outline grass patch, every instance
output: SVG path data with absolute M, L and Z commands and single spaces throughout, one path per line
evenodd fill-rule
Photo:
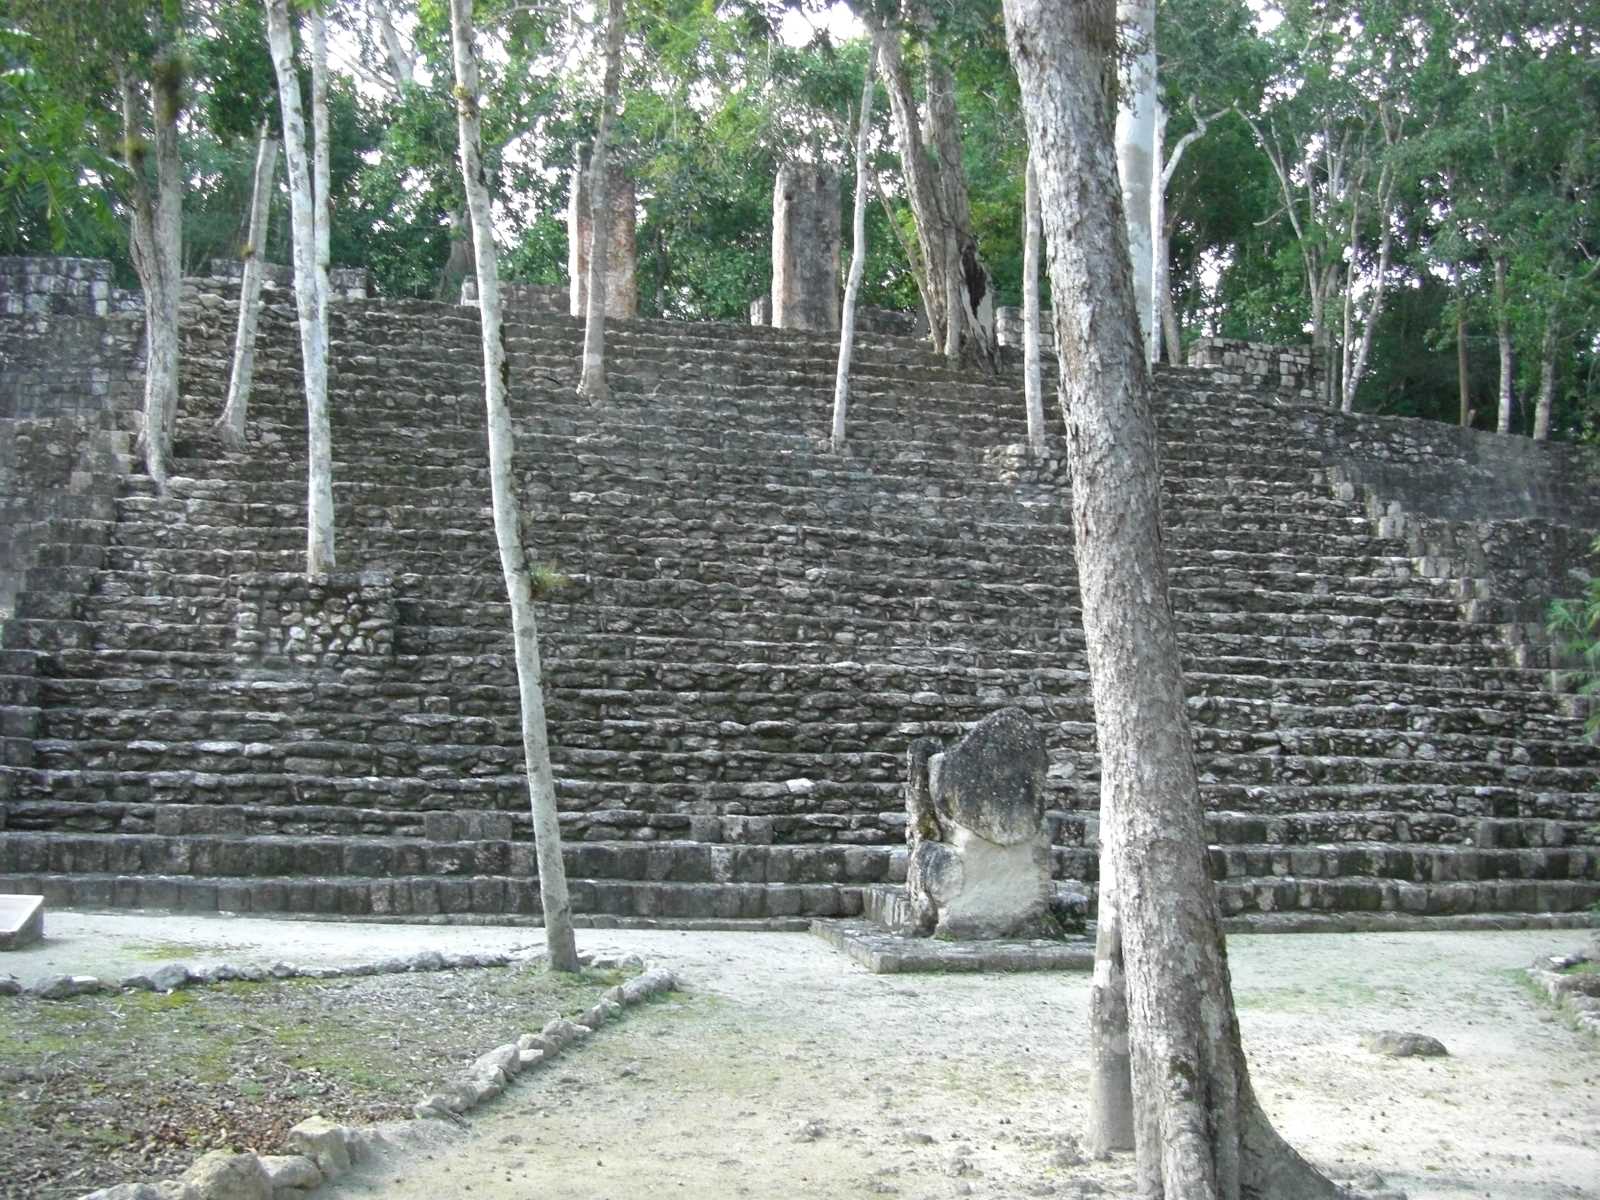
M 537 1029 L 554 1016 L 576 1016 L 626 975 L 618 971 L 586 971 L 575 977 L 528 967 L 223 984 L 163 994 L 136 992 L 0 1005 L 0 1199 L 64 1200 L 110 1184 L 175 1176 L 209 1148 L 277 1150 L 288 1128 L 316 1111 L 335 1121 L 362 1124 L 407 1116 L 412 1103 L 490 1048 Z
M 129 943 L 125 948 L 131 955 L 143 961 L 162 962 L 177 962 L 200 959 L 221 959 L 227 957 L 230 947 L 220 943 L 199 943 L 161 940 Z

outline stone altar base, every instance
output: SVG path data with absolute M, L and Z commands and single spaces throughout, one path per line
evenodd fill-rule
M 18 950 L 40 940 L 43 935 L 44 897 L 39 895 L 0 894 L 0 951 Z
M 863 889 L 864 920 L 815 920 L 809 931 L 873 973 L 1091 971 L 1095 947 L 1092 930 L 1063 939 L 1021 938 L 979 939 L 956 941 L 939 938 L 906 936 L 892 931 L 909 910 L 905 888 L 893 885 L 873 885 Z M 1070 886 L 1058 887 L 1055 911 L 1082 916 L 1087 906 L 1087 894 Z

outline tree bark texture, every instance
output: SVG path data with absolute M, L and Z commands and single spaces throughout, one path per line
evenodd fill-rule
M 845 443 L 850 371 L 855 331 L 856 306 L 866 261 L 866 214 L 871 188 L 868 157 L 878 52 L 875 42 L 869 52 L 863 85 L 856 142 L 856 168 L 852 226 L 852 256 L 841 310 L 840 337 L 830 438 L 833 452 L 842 452 Z
M 1147 361 L 1156 361 L 1157 349 L 1154 297 L 1154 238 L 1151 212 L 1158 171 L 1156 144 L 1157 71 L 1155 39 L 1155 0 L 1118 0 L 1117 22 L 1132 51 L 1116 117 L 1115 134 L 1118 175 L 1122 192 L 1140 333 L 1146 347 Z
M 253 179 L 248 240 L 241 253 L 243 267 L 233 361 L 225 405 L 217 424 L 217 432 L 226 446 L 235 450 L 244 448 L 249 399 L 252 384 L 256 335 L 259 321 L 265 245 L 268 235 L 270 210 L 278 153 L 278 139 L 272 134 L 270 120 L 263 120 L 258 137 L 258 151 Z
M 1030 156 L 1026 165 L 1024 208 L 1023 312 L 1024 394 L 1030 452 L 1038 458 L 1044 455 L 1046 447 L 1042 394 L 1040 278 L 1041 222 L 1036 169 Z
M 455 70 L 460 160 L 473 230 L 483 349 L 484 383 L 492 506 L 496 539 L 511 611 L 513 643 L 518 679 L 525 766 L 529 787 L 541 900 L 551 970 L 579 971 L 563 858 L 543 696 L 542 673 L 530 573 L 522 540 L 521 517 L 513 479 L 514 435 L 508 404 L 509 369 L 504 347 L 501 299 L 488 184 L 482 164 L 477 61 L 473 46 L 473 0 L 451 0 L 452 50 Z
M 601 108 L 590 161 L 591 238 L 589 252 L 585 331 L 579 392 L 594 404 L 603 404 L 610 398 L 605 365 L 605 327 L 609 261 L 610 226 L 607 196 L 609 136 L 618 102 L 623 28 L 622 0 L 608 0 L 605 30 L 605 62 Z
M 1140 1194 L 1172 1200 L 1254 1197 L 1334 1198 L 1338 1192 L 1277 1137 L 1254 1100 L 1238 1033 L 1206 841 L 1162 545 L 1158 453 L 1147 361 L 1139 334 L 1112 141 L 1116 30 L 1113 0 L 1086 0 L 1065 6 L 1046 0 L 1004 0 L 1008 42 L 1021 85 L 1030 148 L 1036 160 L 1052 281 L 1082 609 L 1100 753 L 1102 851 L 1114 878 L 1127 985 Z
M 296 303 L 300 330 L 308 425 L 307 540 L 306 572 L 309 578 L 334 570 L 334 514 L 331 483 L 331 433 L 327 400 L 327 336 L 325 288 L 318 283 L 316 216 L 305 126 L 294 59 L 288 0 L 267 0 L 267 34 L 278 86 L 291 205 Z

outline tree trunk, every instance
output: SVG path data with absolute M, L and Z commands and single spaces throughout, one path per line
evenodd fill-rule
M 261 123 L 253 182 L 248 241 L 241 251 L 243 266 L 234 354 L 225 407 L 216 425 L 217 432 L 228 449 L 239 450 L 244 447 L 247 413 L 252 380 L 264 261 L 264 249 L 268 235 L 271 202 L 278 152 L 278 140 L 271 132 L 271 122 L 265 119 Z
M 1496 254 L 1493 259 L 1494 280 L 1499 358 L 1498 399 L 1496 431 L 1501 434 L 1509 434 L 1514 404 L 1513 379 L 1513 350 L 1507 289 L 1507 265 L 1504 255 Z
M 1456 323 L 1456 347 L 1459 402 L 1459 423 L 1462 428 L 1470 428 L 1473 422 L 1473 413 L 1471 408 L 1465 291 L 1461 278 L 1459 265 L 1454 270 L 1454 280 L 1457 306 Z
M 1041 234 L 1037 173 L 1030 155 L 1025 176 L 1023 292 L 1024 386 L 1029 448 L 1034 457 L 1042 457 L 1047 449 L 1042 398 L 1040 268 Z
M 1116 856 L 1108 852 L 1103 834 L 1110 831 L 1102 823 L 1101 868 L 1098 891 L 1095 960 L 1089 999 L 1090 1052 L 1090 1089 L 1084 1148 L 1092 1157 L 1101 1158 L 1136 1147 L 1126 984 L 1117 893 L 1112 866 Z
M 865 70 L 856 146 L 856 172 L 852 227 L 852 256 L 841 311 L 841 328 L 831 429 L 831 447 L 835 453 L 842 452 L 845 442 L 850 368 L 855 331 L 856 307 L 866 259 L 866 214 L 871 186 L 871 176 L 867 166 L 878 51 L 874 41 Z
M 1050 254 L 1063 412 L 1068 424 L 1076 555 L 1101 765 L 1101 830 L 1114 882 L 1128 990 L 1140 1194 L 1151 1198 L 1334 1197 L 1339 1193 L 1278 1138 L 1254 1101 L 1238 1033 L 1215 894 L 1207 861 L 1204 824 L 1162 549 L 1159 463 L 1148 367 L 1138 329 L 1112 143 L 1116 27 L 1112 0 L 1087 0 L 1064 6 L 1048 0 L 1004 0 L 1009 48 L 1019 76 L 1030 147 L 1037 163 L 1046 239 Z
M 169 457 L 179 397 L 180 359 L 178 328 L 182 281 L 182 185 L 177 124 L 181 108 L 182 74 L 175 48 L 169 42 L 158 55 L 152 87 L 152 119 L 156 157 L 156 187 L 153 195 L 145 174 L 147 149 L 143 108 L 134 83 L 123 68 L 118 70 L 123 112 L 125 164 L 130 174 L 132 218 L 130 253 L 144 292 L 146 371 L 140 447 L 146 468 L 157 488 L 164 493 L 169 472 Z M 163 31 L 174 38 L 177 31 Z
M 1535 441 L 1548 440 L 1550 430 L 1558 367 L 1558 311 L 1553 305 L 1547 312 L 1545 328 L 1541 339 L 1540 382 L 1532 436 Z
M 287 0 L 267 0 L 267 32 L 280 98 L 293 231 L 295 292 L 300 330 L 308 425 L 307 576 L 312 577 L 330 572 L 335 567 L 331 473 L 331 435 L 327 402 L 327 337 L 324 290 L 319 284 L 316 220 L 297 72 L 295 68 Z
M 551 970 L 577 973 L 579 969 L 563 860 L 543 697 L 542 674 L 530 574 L 522 541 L 521 519 L 513 478 L 514 436 L 507 399 L 509 370 L 504 347 L 496 248 L 493 236 L 488 185 L 482 165 L 477 63 L 473 48 L 472 0 L 451 0 L 451 24 L 461 166 L 473 228 L 484 363 L 484 386 L 494 529 L 510 606 L 521 710 L 525 768 L 529 785 L 541 900 Z
M 605 364 L 605 329 L 609 260 L 610 224 L 607 165 L 609 135 L 618 101 L 623 27 L 622 0 L 608 0 L 606 19 L 604 83 L 600 114 L 589 167 L 591 217 L 585 331 L 579 393 L 598 406 L 607 402 L 609 395 Z
M 1156 147 L 1157 71 L 1155 40 L 1156 0 L 1117 0 L 1117 22 L 1124 35 L 1134 39 L 1125 86 L 1119 89 L 1120 102 L 1115 125 L 1117 165 L 1128 232 L 1128 245 L 1133 271 L 1133 285 L 1140 332 L 1146 347 L 1147 361 L 1155 362 L 1157 354 L 1154 296 L 1154 237 L 1151 217 L 1157 168 Z

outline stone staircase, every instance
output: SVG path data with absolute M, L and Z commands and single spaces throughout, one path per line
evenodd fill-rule
M 1057 875 L 1094 881 L 1098 767 L 1072 559 L 1070 505 L 1052 397 L 1053 458 L 1026 460 L 1017 372 L 990 379 L 951 369 L 909 340 L 871 336 L 858 345 L 848 454 L 824 449 L 836 347 L 831 339 L 734 326 L 618 322 L 607 332 L 614 403 L 598 411 L 575 399 L 580 328 L 562 316 L 538 315 L 508 328 L 521 495 L 531 556 L 566 579 L 539 603 L 551 734 L 574 907 L 589 920 L 768 921 L 859 913 L 863 886 L 903 877 L 902 760 L 911 738 L 952 735 L 1003 704 L 1023 705 L 1048 729 Z M 490 524 L 475 311 L 419 302 L 350 302 L 334 308 L 332 384 L 339 574 L 303 581 L 304 421 L 294 327 L 287 307 L 265 314 L 248 456 L 226 453 L 208 432 L 227 381 L 229 306 L 195 309 L 186 325 L 185 405 L 169 494 L 126 472 L 109 507 L 37 539 L 0 646 L 4 740 L 0 888 L 41 891 L 58 903 L 403 916 L 538 913 L 506 610 Z M 1219 891 L 1225 912 L 1576 913 L 1600 898 L 1600 758 L 1544 672 L 1518 663 L 1497 626 L 1470 619 L 1460 581 L 1421 577 L 1411 546 L 1378 536 L 1365 506 L 1334 488 L 1325 452 L 1275 396 L 1219 387 L 1205 370 L 1170 370 L 1158 376 L 1172 579 Z

